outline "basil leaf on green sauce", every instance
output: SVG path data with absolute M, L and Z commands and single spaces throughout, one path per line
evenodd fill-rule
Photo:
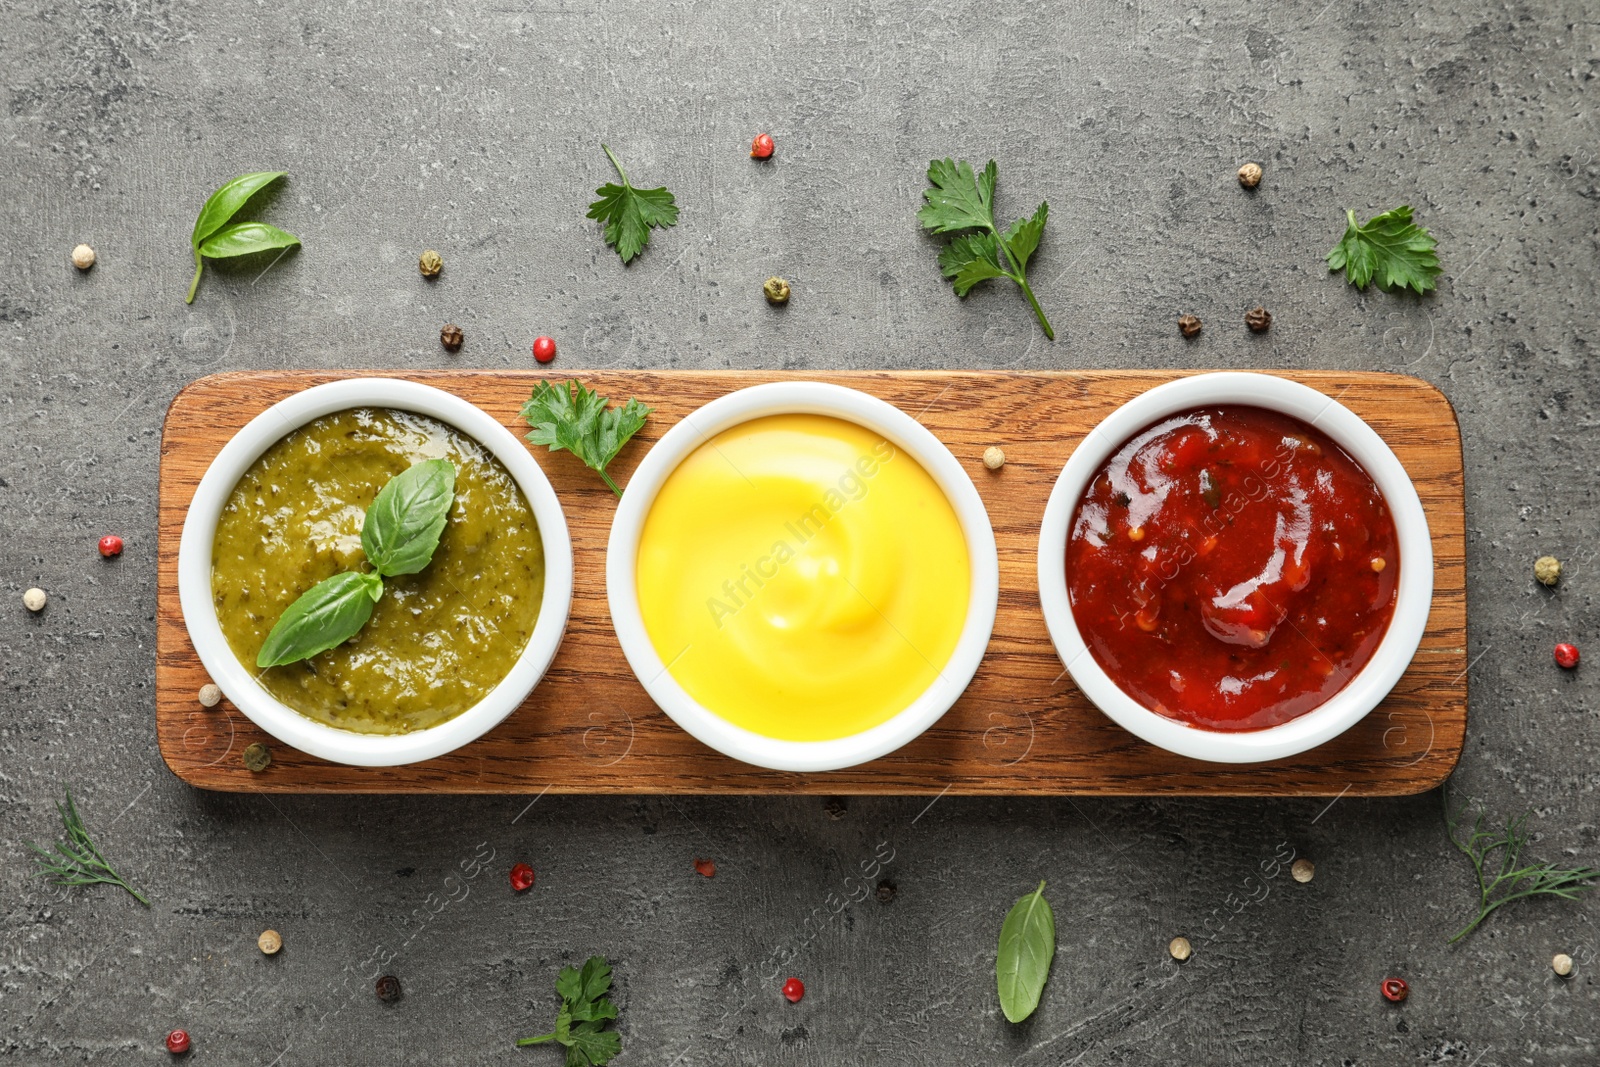
M 345 572 L 320 582 L 294 601 L 274 625 L 257 657 L 257 667 L 267 668 L 305 659 L 338 646 L 356 634 L 370 618 L 383 591 L 382 578 L 373 573 Z
M 1041 881 L 1038 890 L 1019 899 L 1005 917 L 999 939 L 996 969 L 999 997 L 1003 1013 L 1010 1022 L 1017 1023 L 1027 1018 L 1036 1009 L 1046 983 L 1056 947 L 1055 924 L 1052 908 L 1042 895 L 1046 883 Z
M 416 574 L 427 566 L 436 550 L 453 504 L 456 469 L 447 459 L 433 459 L 418 463 L 388 481 L 366 513 L 361 538 L 365 555 L 381 576 Z

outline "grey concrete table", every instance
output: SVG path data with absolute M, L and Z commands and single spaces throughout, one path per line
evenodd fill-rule
M 189 1028 L 195 1064 L 559 1063 L 557 1050 L 511 1048 L 552 1021 L 556 967 L 601 951 L 617 965 L 625 1065 L 1022 1063 L 1593 1064 L 1600 1058 L 1600 898 L 1507 907 L 1462 945 L 1445 944 L 1474 908 L 1471 870 L 1446 840 L 1438 794 L 1388 801 L 855 800 L 835 819 L 818 799 L 310 798 L 204 795 L 161 765 L 152 722 L 155 485 L 162 413 L 177 390 L 202 373 L 243 368 L 527 367 L 534 335 L 559 339 L 561 367 L 828 368 L 1322 367 L 1406 371 L 1439 384 L 1458 408 L 1467 443 L 1472 724 L 1455 791 L 1501 817 L 1532 809 L 1538 859 L 1600 861 L 1595 667 L 1557 671 L 1550 645 L 1571 638 L 1598 655 L 1596 279 L 1600 62 L 1594 9 L 1578 0 L 1392 6 L 1352 0 L 1205 4 L 611 4 L 561 0 L 227 4 L 0 2 L 0 419 L 0 794 L 0 1060 L 18 1063 L 162 1063 L 167 1029 Z M 993 284 L 958 302 L 913 218 L 928 158 L 999 159 L 1001 213 L 1009 220 L 1047 197 L 1052 218 L 1032 273 L 1060 338 L 1046 343 L 1015 287 Z M 292 172 L 266 217 L 304 238 L 302 252 L 244 267 L 214 267 L 187 308 L 189 226 L 208 191 L 235 173 L 274 167 Z M 1350 207 L 1364 215 L 1404 202 L 1438 235 L 1446 275 L 1426 300 L 1356 291 L 1322 266 Z M 999 1017 L 991 965 L 1000 916 L 1042 877 L 1058 912 L 1061 948 L 1041 1008 L 1020 1027 Z M 583 216 L 592 188 L 611 177 L 598 142 L 611 143 L 639 180 L 676 190 L 683 221 L 625 270 Z M 35 876 L 22 843 L 51 837 L 62 783 L 72 784 L 102 847 L 153 900 L 148 910 L 115 888 L 57 891 Z M 883 842 L 898 898 L 833 909 L 831 899 Z M 1261 864 L 1289 850 L 1317 861 L 1313 883 L 1271 878 L 1260 898 Z M 1569 564 L 1556 591 L 1532 583 L 1532 559 L 1550 551 Z M 776 272 L 796 287 L 787 313 L 770 313 L 758 286 Z M 379 1004 L 368 977 L 382 968 L 402 978 L 404 1000 Z M 517 859 L 539 870 L 536 889 L 512 896 L 504 872 Z M 415 256 L 432 246 L 447 260 L 437 285 L 420 284 Z M 760 129 L 777 137 L 776 161 L 754 166 L 745 148 Z M 1276 315 L 1269 334 L 1246 334 L 1241 316 L 1259 302 Z M 106 531 L 128 540 L 121 560 L 101 562 L 93 544 Z M 1390 973 L 1413 984 L 1400 1008 L 1377 996 Z M 1253 196 L 1233 180 L 1246 159 L 1267 171 Z M 467 331 L 459 357 L 437 345 L 446 320 Z M 1177 933 L 1200 946 L 1181 968 L 1165 952 Z M 85 240 L 100 264 L 80 276 L 67 255 Z M 1184 311 L 1207 322 L 1193 344 L 1174 329 Z M 791 972 L 810 990 L 798 1006 L 777 994 Z M 275 959 L 253 943 L 270 926 L 287 942 Z M 52 596 L 39 617 L 19 602 L 33 584 Z M 1579 959 L 1570 981 L 1551 973 L 1556 951 Z M 715 879 L 695 875 L 693 857 L 715 858 Z

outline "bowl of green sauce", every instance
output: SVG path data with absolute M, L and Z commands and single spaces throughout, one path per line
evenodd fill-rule
M 521 703 L 547 670 L 564 633 L 574 583 L 571 545 L 562 507 L 540 468 L 521 441 L 481 409 L 442 390 L 399 379 L 361 378 L 318 385 L 277 403 L 246 425 L 224 447 L 203 476 L 183 525 L 178 564 L 180 603 L 191 640 L 208 673 L 240 711 L 279 741 L 323 759 L 359 766 L 391 766 L 425 760 L 459 748 L 493 728 Z M 381 561 L 368 558 L 362 532 L 379 491 L 404 472 L 429 463 L 454 477 L 435 510 L 444 515 L 436 546 L 420 567 L 378 577 Z M 353 635 L 320 652 L 273 665 L 266 647 L 275 627 L 307 592 L 340 575 L 365 575 L 376 602 Z

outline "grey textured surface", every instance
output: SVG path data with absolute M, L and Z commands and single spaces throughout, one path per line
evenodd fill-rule
M 1503 816 L 1531 808 L 1540 858 L 1600 860 L 1595 669 L 1557 672 L 1551 642 L 1596 640 L 1597 302 L 1597 23 L 1582 0 L 1392 6 L 1357 0 L 1160 4 L 714 4 L 276 2 L 266 4 L 0 1 L 0 569 L 0 1058 L 17 1063 L 158 1063 L 169 1027 L 190 1028 L 196 1064 L 558 1063 L 557 1051 L 510 1047 L 551 1020 L 558 962 L 604 951 L 618 967 L 626 1065 L 1023 1063 L 1590 1064 L 1600 1060 L 1600 899 L 1518 905 L 1454 948 L 1444 942 L 1471 912 L 1470 870 L 1445 840 L 1438 796 L 1356 802 L 854 800 L 837 820 L 815 799 L 317 799 L 203 795 L 160 763 L 152 723 L 155 486 L 162 412 L 179 387 L 206 372 L 243 368 L 525 367 L 534 334 L 558 337 L 562 367 L 1326 367 L 1408 371 L 1439 384 L 1458 408 L 1467 446 L 1473 720 L 1457 790 Z M 1045 343 L 1016 290 L 996 284 L 956 301 L 913 217 L 927 159 L 997 157 L 1007 220 L 1048 197 L 1053 215 L 1033 273 L 1061 339 Z M 1446 274 L 1430 299 L 1358 293 L 1321 267 L 1349 206 L 1364 214 L 1408 202 L 1439 238 Z M 302 236 L 305 248 L 274 263 L 213 268 L 189 308 L 187 231 L 206 193 L 233 174 L 268 167 L 292 172 L 264 217 Z M 991 955 L 1003 910 L 1043 877 L 1058 911 L 1061 949 L 1041 1009 L 1021 1027 L 998 1016 Z M 625 270 L 582 214 L 606 170 L 603 137 L 642 181 L 675 189 L 683 221 Z M 149 910 L 111 889 L 55 891 L 34 876 L 22 842 L 51 836 L 61 782 L 72 782 L 103 848 L 154 901 Z M 882 842 L 899 898 L 834 908 Z M 1290 848 L 1318 862 L 1312 884 L 1265 876 Z M 1544 551 L 1568 561 L 1559 590 L 1534 586 L 1530 564 Z M 758 292 L 770 272 L 794 282 L 794 304 L 773 314 Z M 516 859 L 538 868 L 536 889 L 512 896 L 504 871 Z M 1387 973 L 1411 980 L 1412 999 L 1397 1009 L 1376 994 Z M 769 166 L 745 158 L 749 137 L 766 128 L 779 144 Z M 414 257 L 431 246 L 447 261 L 436 285 L 419 280 Z M 1270 334 L 1247 335 L 1241 314 L 1261 302 L 1277 316 Z M 398 974 L 406 999 L 378 1004 L 368 975 Z M 77 241 L 95 245 L 101 264 L 81 276 L 67 262 Z M 121 560 L 101 562 L 93 542 L 110 530 L 128 539 Z M 35 583 L 51 591 L 47 613 L 25 613 L 19 593 Z M 435 341 L 449 319 L 469 336 L 458 358 Z M 1267 169 L 1252 195 L 1232 175 L 1248 158 Z M 1164 951 L 1182 932 L 1199 948 L 1181 968 Z M 253 944 L 269 926 L 288 946 L 269 960 Z M 776 989 L 791 972 L 810 989 L 794 1007 Z M 1207 322 L 1193 344 L 1173 328 L 1182 311 Z M 1579 958 L 1573 980 L 1552 976 L 1554 951 Z M 702 854 L 720 865 L 710 881 L 689 865 Z

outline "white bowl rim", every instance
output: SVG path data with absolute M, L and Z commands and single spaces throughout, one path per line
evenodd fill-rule
M 1286 758 L 1309 750 L 1343 733 L 1373 710 L 1400 679 L 1420 645 L 1431 607 L 1434 575 L 1431 534 L 1417 491 L 1402 463 L 1374 429 L 1334 398 L 1299 382 L 1269 373 L 1228 371 L 1197 374 L 1155 386 L 1113 411 L 1090 432 L 1069 457 L 1050 494 L 1041 527 L 1038 551 L 1038 579 L 1041 604 L 1052 642 L 1079 689 L 1112 720 L 1147 742 L 1180 755 L 1216 763 L 1251 763 Z M 1218 732 L 1193 727 L 1145 708 L 1113 682 L 1088 650 L 1074 618 L 1066 585 L 1065 554 L 1070 522 L 1087 484 L 1109 456 L 1132 436 L 1166 416 L 1217 403 L 1259 407 L 1292 415 L 1326 433 L 1361 465 L 1381 490 L 1395 522 L 1400 557 L 1395 610 L 1387 631 L 1371 659 L 1348 684 L 1325 703 L 1286 723 L 1254 731 Z
M 887 401 L 845 386 L 811 381 L 782 381 L 749 386 L 710 401 L 667 430 L 641 462 L 624 491 L 609 535 L 606 569 L 607 597 L 615 632 L 632 670 L 657 705 L 686 731 L 711 748 L 749 764 L 776 770 L 806 772 L 834 770 L 864 763 L 894 751 L 924 732 L 948 710 L 969 684 L 986 652 L 998 605 L 998 558 L 993 532 L 983 500 L 962 465 L 926 427 Z M 782 414 L 815 414 L 836 417 L 879 433 L 918 462 L 944 492 L 956 514 L 967 544 L 971 577 L 967 616 L 953 653 L 932 684 L 909 705 L 879 725 L 845 738 L 802 742 L 770 738 L 734 725 L 699 704 L 670 674 L 647 634 L 638 602 L 636 582 L 637 553 L 644 520 L 666 479 L 693 450 L 724 430 L 758 418 Z
M 239 430 L 223 447 L 204 474 L 188 509 L 181 536 L 178 564 L 180 605 L 192 644 L 213 681 L 246 717 L 282 743 L 323 759 L 355 766 L 397 766 L 437 757 L 475 740 L 505 719 L 542 678 L 563 639 L 574 585 L 570 536 L 560 502 L 535 459 L 511 432 L 480 408 L 461 398 L 422 383 L 391 377 L 343 378 L 306 389 L 272 405 Z M 294 429 L 324 415 L 356 408 L 389 408 L 421 414 L 449 424 L 490 451 L 510 473 L 532 508 L 544 544 L 545 586 L 533 634 L 509 673 L 474 706 L 442 724 L 402 735 L 370 735 L 334 728 L 300 714 L 268 694 L 228 645 L 217 618 L 211 588 L 213 539 L 221 511 L 238 480 L 264 451 Z

